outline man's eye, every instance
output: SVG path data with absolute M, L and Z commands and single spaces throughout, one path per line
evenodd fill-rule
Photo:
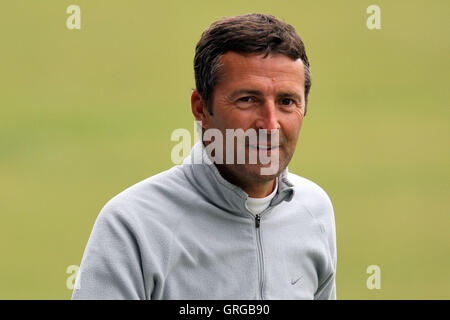
M 253 98 L 251 97 L 243 97 L 239 99 L 238 100 L 238 101 L 243 102 L 252 102 L 253 100 Z
M 284 106 L 290 106 L 296 103 L 295 102 L 295 101 L 289 98 L 285 98 L 281 100 L 281 104 Z

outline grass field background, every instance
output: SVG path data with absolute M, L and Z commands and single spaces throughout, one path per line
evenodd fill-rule
M 254 12 L 272 14 L 293 25 L 305 42 L 312 69 L 313 83 L 306 117 L 297 149 L 289 170 L 316 182 L 326 190 L 334 204 L 337 229 L 338 253 L 337 293 L 339 299 L 450 299 L 450 205 L 449 100 L 450 49 L 448 13 L 449 1 L 388 1 L 384 0 L 312 1 L 150 1 L 60 0 L 34 1 L 6 0 L 1 3 L 0 100 L 0 299 L 69 299 L 72 292 L 66 288 L 66 267 L 79 264 L 96 216 L 107 201 L 128 186 L 171 167 L 170 153 L 173 146 L 170 135 L 175 128 L 186 128 L 193 132 L 193 117 L 190 112 L 190 94 L 194 84 L 192 64 L 195 46 L 203 30 L 219 17 Z M 366 267 L 377 264 L 381 269 L 381 290 L 369 290 L 366 286 Z M 81 30 L 68 30 L 66 9 L 72 3 L 81 7 Z M 372 3 L 381 7 L 381 30 L 368 30 L 366 9 Z

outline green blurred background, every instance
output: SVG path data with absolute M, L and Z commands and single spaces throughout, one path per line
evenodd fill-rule
M 312 67 L 313 83 L 308 110 L 295 156 L 289 167 L 291 171 L 315 181 L 327 191 L 334 204 L 337 229 L 338 253 L 337 293 L 339 299 L 450 299 L 449 104 L 449 1 L 389 1 L 383 0 L 311 1 L 153 1 L 59 0 L 33 1 L 5 0 L 1 2 L 0 35 L 0 236 L 0 299 L 69 299 L 72 293 L 66 286 L 67 266 L 79 264 L 96 216 L 107 201 L 128 186 L 171 167 L 172 130 L 185 127 L 193 133 L 193 117 L 190 111 L 190 95 L 194 82 L 192 62 L 196 43 L 204 29 L 219 17 L 254 12 L 270 13 L 293 25 L 305 42 Z M 81 7 L 81 30 L 68 30 L 66 9 L 72 3 Z M 381 30 L 368 30 L 366 9 L 372 3 L 381 7 Z M 381 269 L 381 290 L 368 290 L 366 267 L 377 264 Z

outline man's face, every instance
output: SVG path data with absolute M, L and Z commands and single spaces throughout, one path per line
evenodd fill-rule
M 249 183 L 270 181 L 286 168 L 294 153 L 302 123 L 305 107 L 304 82 L 304 69 L 303 62 L 299 59 L 295 61 L 285 55 L 270 55 L 265 58 L 260 55 L 245 55 L 232 52 L 228 52 L 221 57 L 223 65 L 221 81 L 214 88 L 212 108 L 213 114 L 205 113 L 204 129 L 215 128 L 221 131 L 225 141 L 226 129 L 241 129 L 245 131 L 249 129 L 266 129 L 269 135 L 267 141 L 259 140 L 258 143 L 264 145 L 270 145 L 270 130 L 278 130 L 278 146 L 274 146 L 268 151 L 277 155 L 278 160 L 277 170 L 274 174 L 266 175 L 261 175 L 261 168 L 265 166 L 258 161 L 255 165 L 248 163 L 249 153 L 264 151 L 248 144 L 245 145 L 246 160 L 245 164 L 226 164 L 218 165 L 219 171 L 236 181 L 245 181 Z M 227 152 L 224 140 L 224 159 Z

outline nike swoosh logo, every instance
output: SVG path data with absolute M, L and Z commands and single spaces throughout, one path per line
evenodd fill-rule
M 303 278 L 303 276 L 301 276 L 295 280 L 291 280 L 291 285 L 295 285 L 299 280 Z

